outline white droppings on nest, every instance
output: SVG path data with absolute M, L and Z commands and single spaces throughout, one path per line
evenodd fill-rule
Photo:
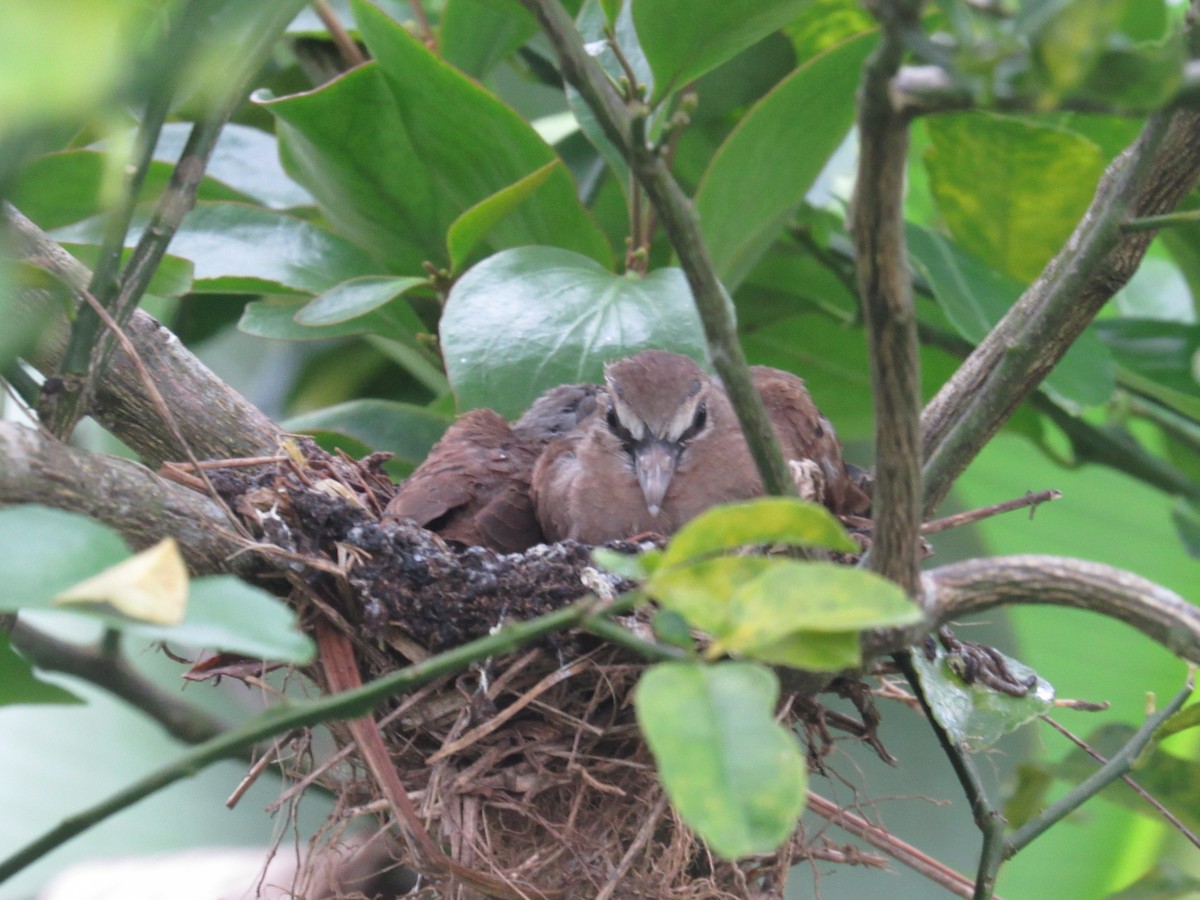
M 593 567 L 584 566 L 580 574 L 580 580 L 583 585 L 598 596 L 602 602 L 610 605 L 617 597 L 616 578 Z

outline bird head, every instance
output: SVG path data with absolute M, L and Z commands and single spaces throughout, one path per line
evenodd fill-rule
M 712 379 L 691 358 L 660 350 L 648 350 L 610 364 L 605 369 L 607 390 L 605 424 L 628 456 L 651 515 L 658 515 L 682 457 L 691 442 L 704 434 L 709 427 L 709 399 L 714 387 Z

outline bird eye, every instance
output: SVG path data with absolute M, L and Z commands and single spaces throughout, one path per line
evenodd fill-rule
M 691 424 L 683 433 L 680 437 L 680 444 L 685 443 L 694 438 L 704 430 L 707 422 L 707 411 L 705 403 L 702 403 L 698 405 Z
M 615 409 L 609 408 L 606 417 L 606 422 L 610 430 L 619 434 L 619 432 L 623 430 L 616 413 Z

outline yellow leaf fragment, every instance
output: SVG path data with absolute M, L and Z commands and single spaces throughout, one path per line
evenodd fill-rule
M 160 625 L 178 625 L 185 617 L 188 591 L 187 570 L 174 538 L 166 538 L 155 545 L 63 591 L 54 598 L 55 605 L 104 604 L 131 618 Z

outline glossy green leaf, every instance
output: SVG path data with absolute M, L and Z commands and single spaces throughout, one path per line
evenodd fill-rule
M 1101 338 L 1110 349 L 1123 371 L 1123 381 L 1195 420 L 1200 420 L 1200 325 L 1187 325 L 1176 322 L 1145 319 L 1109 319 L 1096 324 Z
M 644 585 L 644 590 L 664 607 L 680 614 L 694 627 L 713 635 L 723 635 L 731 626 L 732 606 L 735 596 L 747 585 L 759 579 L 779 561 L 761 556 L 722 556 L 678 566 L 659 566 Z
M 51 608 L 53 598 L 66 588 L 128 558 L 131 554 L 123 539 L 108 527 L 83 516 L 37 505 L 19 505 L 0 509 L 0 577 L 5 585 L 0 594 L 0 611 L 12 612 L 22 608 Z
M 447 0 L 442 14 L 439 49 L 446 60 L 468 75 L 481 79 L 502 60 L 515 51 L 538 32 L 538 26 L 532 15 L 518 4 L 491 0 Z
M 773 719 L 779 691 L 778 679 L 769 670 L 742 662 L 709 666 L 667 662 L 648 669 L 637 686 L 635 701 L 638 722 L 655 758 L 666 791 L 684 820 L 722 857 L 734 858 L 773 851 L 791 835 L 804 805 L 807 770 L 795 736 Z
M 186 617 L 180 625 L 170 627 L 135 624 L 124 626 L 125 631 L 155 640 L 246 655 L 251 657 L 300 665 L 310 662 L 315 657 L 315 645 L 310 638 L 298 630 L 295 613 L 280 599 L 233 576 L 211 576 L 193 580 L 190 584 Z
M 415 346 L 416 333 L 426 330 L 403 297 L 359 317 L 334 324 L 318 326 L 302 325 L 295 318 L 308 305 L 308 298 L 274 296 L 247 304 L 238 325 L 240 331 L 260 337 L 284 340 L 315 340 L 366 334 L 385 336 Z
M 934 117 L 925 122 L 930 144 L 924 157 L 932 191 L 944 223 L 955 240 L 976 257 L 988 260 L 998 269 L 1022 281 L 1031 282 L 1063 244 L 1091 200 L 1106 161 L 1100 149 L 1089 140 L 1067 130 L 1014 118 L 974 112 Z
M 558 159 L 543 166 L 511 185 L 501 190 L 463 212 L 451 225 L 447 234 L 447 250 L 451 264 L 451 275 L 458 275 L 466 263 L 469 255 L 476 247 L 501 221 L 532 196 L 562 164 Z
M 1024 697 L 1015 697 L 999 692 L 980 683 L 968 684 L 952 671 L 943 652 L 939 650 L 938 657 L 930 663 L 921 652 L 913 652 L 912 659 L 921 681 L 922 689 L 934 714 L 956 744 L 964 747 L 970 752 L 977 752 L 991 746 L 1004 735 L 1021 727 L 1052 708 L 1055 695 L 1054 687 L 1039 676 L 1033 689 Z M 1020 681 L 1037 674 L 1033 670 L 1015 660 L 1005 657 L 1005 661 L 1013 675 Z
M 312 299 L 295 314 L 294 319 L 297 324 L 316 327 L 338 324 L 362 317 L 382 307 L 415 288 L 429 284 L 428 279 L 409 277 L 365 276 L 342 283 Z M 421 322 L 413 315 L 408 324 L 419 327 Z
M 1193 703 L 1180 710 L 1168 719 L 1156 732 L 1156 739 L 1161 740 L 1171 735 L 1194 728 L 1200 727 L 1200 703 Z
M 854 98 L 863 62 L 878 38 L 874 31 L 856 36 L 808 61 L 756 104 L 732 132 L 710 164 L 696 194 L 697 209 L 717 272 L 730 291 L 737 287 L 779 235 L 783 225 L 799 205 L 835 149 L 840 145 L 854 118 Z
M 640 41 L 654 74 L 653 100 L 657 102 L 674 90 L 699 77 L 788 23 L 807 5 L 808 0 L 631 0 L 633 18 Z
M 907 227 L 908 248 L 914 269 L 924 276 L 946 316 L 962 336 L 975 343 L 981 341 L 1009 310 L 1023 292 L 1023 285 L 1014 278 L 987 265 L 942 235 L 916 225 Z M 1115 388 L 1116 369 L 1111 353 L 1092 328 L 1081 335 L 1046 379 L 1045 386 L 1059 400 L 1076 409 L 1106 403 Z
M 790 497 L 764 497 L 748 501 L 726 504 L 709 509 L 685 524 L 671 540 L 664 555 L 663 565 L 672 566 L 705 555 L 752 545 L 780 544 L 794 546 L 821 547 L 855 553 L 859 548 L 849 537 L 839 522 L 824 506 Z
M 339 231 L 370 251 L 393 272 L 414 274 L 426 260 L 446 266 L 445 235 L 452 222 L 466 210 L 556 159 L 554 152 L 514 111 L 428 50 L 403 27 L 370 5 L 353 4 L 361 33 L 375 60 L 314 91 L 262 103 L 278 118 L 284 168 L 314 194 L 324 213 Z M 578 200 L 573 181 L 565 169 L 556 169 L 539 192 L 493 228 L 487 239 L 493 248 L 536 243 L 563 246 L 608 263 L 612 257 L 607 242 Z
M 377 451 L 391 452 L 402 462 L 415 466 L 422 461 L 450 423 L 450 418 L 419 406 L 376 399 L 362 399 L 339 404 L 290 418 L 282 424 L 290 432 L 333 432 L 349 436 Z
M 217 202 L 198 203 L 184 220 L 169 246 L 171 253 L 194 263 L 194 292 L 231 293 L 319 293 L 349 279 L 379 271 L 368 255 L 346 240 L 304 219 L 249 204 Z M 94 218 L 54 232 L 52 236 L 60 240 L 97 244 L 103 228 L 102 219 Z M 127 239 L 127 247 L 136 243 L 145 217 Z
M 683 273 L 677 269 L 658 269 L 645 276 L 612 274 L 587 257 L 554 247 L 526 247 L 499 252 L 468 270 L 451 289 L 440 324 L 440 339 L 448 375 L 462 410 L 486 405 L 510 417 L 518 415 L 545 389 L 559 384 L 602 380 L 602 363 L 653 347 L 667 348 L 703 360 L 707 351 L 702 329 Z
M 35 676 L 32 666 L 11 647 L 9 636 L 5 633 L 0 633 L 0 707 L 16 704 L 76 704 L 84 702 L 67 690 L 42 680 Z

